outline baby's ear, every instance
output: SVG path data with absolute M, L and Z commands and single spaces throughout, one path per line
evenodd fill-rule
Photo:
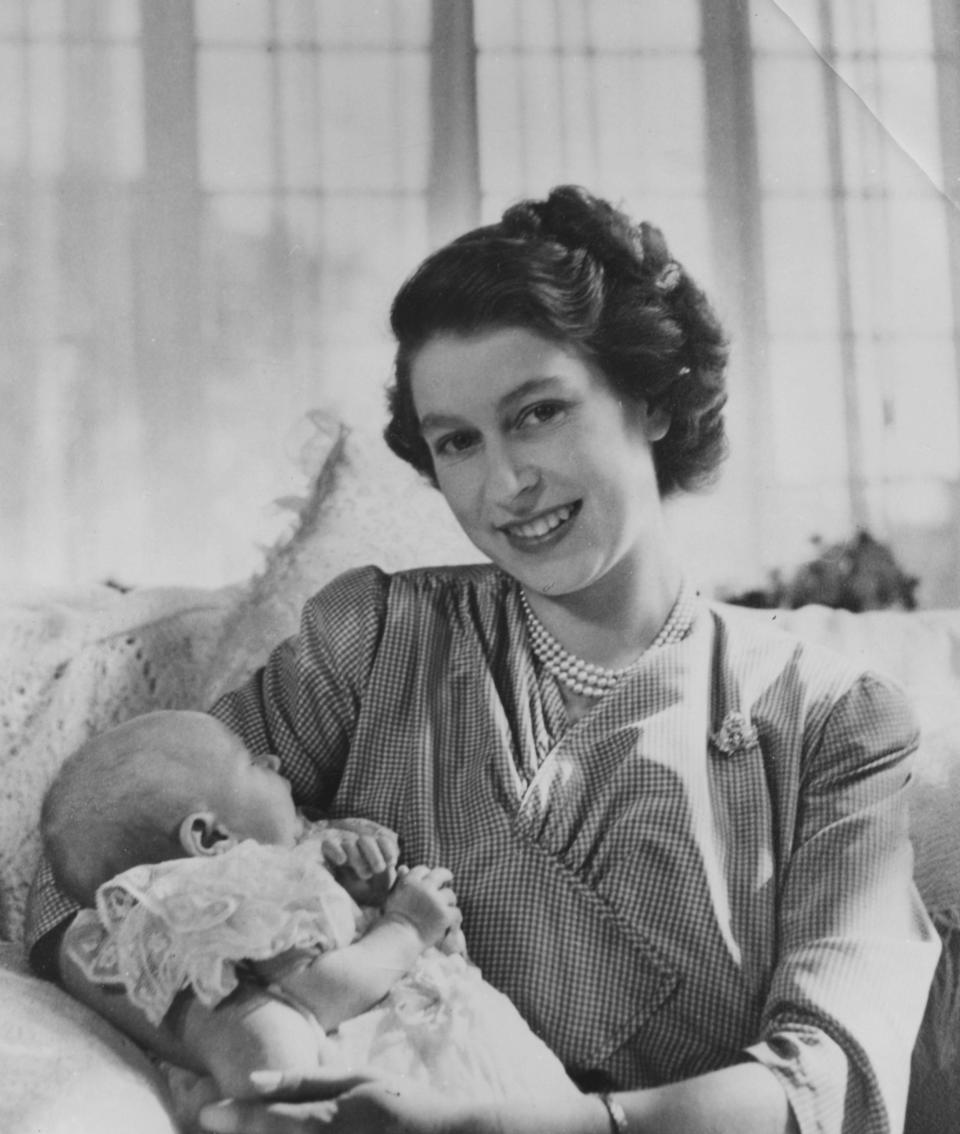
M 189 857 L 218 855 L 236 845 L 236 839 L 218 819 L 213 812 L 205 811 L 192 813 L 182 820 L 179 830 L 179 840 L 184 851 Z

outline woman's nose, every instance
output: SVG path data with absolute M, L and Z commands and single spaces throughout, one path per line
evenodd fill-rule
M 490 453 L 487 474 L 487 488 L 488 496 L 493 503 L 504 505 L 512 502 L 518 497 L 536 488 L 540 481 L 540 471 L 527 460 L 519 460 L 507 450 Z

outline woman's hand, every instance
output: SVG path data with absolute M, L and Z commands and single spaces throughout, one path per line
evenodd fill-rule
M 320 1071 L 308 1075 L 270 1072 L 256 1073 L 250 1079 L 263 1101 L 243 1101 L 231 1100 L 205 1107 L 199 1116 L 203 1130 L 232 1134 L 368 1134 L 373 1131 L 389 1134 L 452 1134 L 456 1131 L 475 1131 L 463 1106 L 453 1103 L 437 1092 L 397 1079 L 387 1079 L 363 1072 L 346 1074 Z
M 250 1078 L 262 1101 L 227 1101 L 204 1108 L 200 1116 L 201 1128 L 221 1134 L 373 1134 L 521 1134 L 607 1134 L 610 1125 L 606 1110 L 595 1098 L 572 1089 L 562 1094 L 536 1095 L 472 1104 L 453 1100 L 446 1094 L 413 1084 L 404 1079 L 380 1077 L 374 1072 L 337 1073 L 321 1070 L 311 1074 L 256 1072 Z

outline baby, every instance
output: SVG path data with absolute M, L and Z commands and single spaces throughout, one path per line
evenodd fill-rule
M 365 819 L 309 823 L 299 814 L 275 758 L 254 758 L 232 732 L 208 714 L 167 711 L 136 718 L 90 741 L 68 760 L 44 801 L 42 828 L 46 852 L 60 888 L 84 906 L 70 938 L 69 954 L 91 981 L 120 989 L 157 1024 L 180 992 L 189 988 L 205 1005 L 216 1006 L 248 975 L 299 1012 L 311 1027 L 311 1044 L 292 1034 L 271 1049 L 272 1038 L 251 1045 L 251 1062 L 214 1070 L 221 1093 L 241 1093 L 253 1069 L 306 1069 L 303 1061 L 372 1066 L 464 1093 L 516 1092 L 533 1076 L 540 1090 L 545 1080 L 574 1090 L 562 1067 L 507 1001 L 464 959 L 459 910 L 449 870 L 399 866 L 395 834 Z

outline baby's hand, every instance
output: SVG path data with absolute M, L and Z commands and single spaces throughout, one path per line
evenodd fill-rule
M 431 868 L 421 865 L 411 868 L 399 867 L 397 880 L 384 905 L 383 916 L 406 921 L 418 932 L 426 947 L 439 944 L 448 933 L 456 933 L 459 929 L 462 918 L 452 886 L 452 873 L 443 867 Z
M 459 955 L 465 959 L 469 959 L 466 939 L 461 926 L 451 927 L 438 944 L 438 948 L 442 953 L 450 955 Z
M 393 831 L 367 820 L 344 819 L 331 821 L 319 834 L 322 854 L 339 882 L 360 905 L 381 905 L 394 883 L 399 852 L 397 836 Z

